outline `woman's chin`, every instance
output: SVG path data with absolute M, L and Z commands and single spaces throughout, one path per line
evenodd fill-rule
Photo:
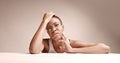
M 55 36 L 57 37 L 52 37 L 52 40 L 57 40 L 61 39 L 61 36 Z

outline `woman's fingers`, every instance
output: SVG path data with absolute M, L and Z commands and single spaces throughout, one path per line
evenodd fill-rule
M 58 47 L 62 50 L 64 51 L 65 49 L 65 43 L 63 41 L 59 41 L 61 42 L 58 42 Z
M 60 36 L 61 35 L 57 35 L 56 34 L 55 39 L 57 42 L 58 47 L 63 51 L 66 52 L 70 52 L 72 48 L 70 44 L 64 35 Z M 60 39 L 60 37 L 61 37 L 61 38 Z
M 47 22 L 51 21 L 50 20 L 53 16 L 54 15 L 56 14 L 52 12 L 48 12 L 46 13 L 45 13 L 43 17 L 43 21 Z
M 66 42 L 68 41 L 62 40 L 58 40 L 58 46 L 60 49 L 61 50 L 65 52 L 72 52 L 72 48 L 70 44 L 71 43 Z
M 62 35 L 58 33 L 59 34 L 56 34 L 51 38 L 56 41 L 61 40 L 66 40 L 66 38 L 62 33 Z

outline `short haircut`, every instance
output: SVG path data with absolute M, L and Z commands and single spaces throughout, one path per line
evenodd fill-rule
M 59 20 L 61 24 L 62 26 L 63 24 L 63 23 L 61 19 L 60 19 L 61 18 L 55 15 L 53 15 L 53 18 L 55 18 L 59 19 Z

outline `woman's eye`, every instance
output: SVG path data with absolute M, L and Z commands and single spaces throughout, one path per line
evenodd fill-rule
M 53 27 L 48 27 L 48 30 L 51 30 L 52 28 Z
M 55 24 L 56 28 L 59 24 Z
M 50 31 L 52 28 L 49 28 Z

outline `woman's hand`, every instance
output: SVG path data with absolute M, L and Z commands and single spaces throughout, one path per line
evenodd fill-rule
M 68 53 L 72 52 L 72 48 L 69 41 L 67 40 L 65 36 L 62 36 L 62 38 L 58 40 L 58 45 L 61 51 L 68 52 Z
M 69 40 L 67 39 L 65 38 L 67 37 L 63 37 L 64 41 L 65 47 L 64 51 L 69 53 L 73 51 L 72 49 L 73 49 L 70 44 Z
M 56 14 L 52 12 L 48 12 L 46 13 L 45 13 L 43 17 L 43 21 L 47 23 L 50 21 L 53 16 L 54 15 Z

